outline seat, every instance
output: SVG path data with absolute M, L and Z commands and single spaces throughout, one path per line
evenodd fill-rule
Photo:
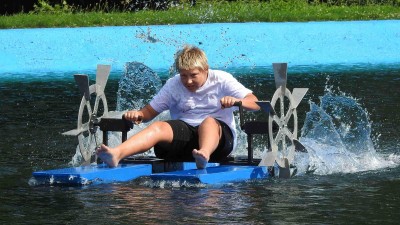
M 247 141 L 248 145 L 247 149 L 248 153 L 247 158 L 247 164 L 251 165 L 256 164 L 258 164 L 260 160 L 258 159 L 254 159 L 253 154 L 254 156 L 253 145 L 253 139 L 254 135 L 261 135 L 265 134 L 268 135 L 268 122 L 266 121 L 245 121 L 244 119 L 244 115 L 243 108 L 241 102 L 235 103 L 235 105 L 239 107 L 239 112 L 240 128 L 246 133 L 247 137 Z M 268 138 L 267 141 L 267 148 L 270 148 L 270 144 Z

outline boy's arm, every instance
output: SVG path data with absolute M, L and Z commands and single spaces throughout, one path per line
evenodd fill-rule
M 246 109 L 247 110 L 252 111 L 256 111 L 260 109 L 259 105 L 256 103 L 258 100 L 258 99 L 253 93 L 249 93 L 241 100 L 242 102 L 242 107 Z
M 124 114 L 124 118 L 131 121 L 136 122 L 134 123 L 138 124 L 142 122 L 146 122 L 151 120 L 156 117 L 159 113 L 153 109 L 150 104 L 148 104 L 140 110 L 135 110 L 129 111 Z
M 234 106 L 235 103 L 241 101 L 242 103 L 242 107 L 246 109 L 246 110 L 253 111 L 259 110 L 260 108 L 256 103 L 257 100 L 258 102 L 258 98 L 254 95 L 255 94 L 249 93 L 243 99 L 239 99 L 231 96 L 226 96 L 220 99 L 223 108 L 229 108 L 233 106 Z

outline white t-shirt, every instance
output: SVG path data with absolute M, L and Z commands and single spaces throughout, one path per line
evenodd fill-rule
M 151 101 L 150 104 L 154 110 L 160 113 L 166 110 L 170 110 L 171 119 L 177 120 L 175 119 L 181 120 L 193 126 L 197 126 L 208 116 L 218 119 L 226 123 L 230 128 L 233 134 L 235 146 L 236 146 L 236 127 L 233 112 L 238 107 L 225 108 L 221 108 L 220 99 L 225 96 L 230 96 L 241 99 L 252 92 L 240 83 L 230 74 L 223 71 L 210 69 L 208 72 L 208 77 L 204 85 L 195 92 L 191 92 L 182 84 L 179 73 L 166 81 L 166 83 Z

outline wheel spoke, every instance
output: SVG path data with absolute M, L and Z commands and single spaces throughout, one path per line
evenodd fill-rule
M 275 122 L 278 126 L 279 127 L 280 127 L 282 123 L 280 117 L 279 117 L 276 115 L 275 114 L 272 118 L 273 122 Z
M 287 124 L 288 124 L 289 121 L 293 114 L 293 110 L 294 111 L 289 105 L 289 109 L 286 114 L 284 118 L 284 123 Z
M 284 96 L 281 96 L 279 97 L 280 101 L 280 106 L 281 118 L 284 118 L 284 114 L 285 116 L 284 111 Z
M 292 136 L 294 136 L 292 132 L 286 127 L 284 129 L 283 127 L 283 132 L 291 141 L 294 137 Z
M 100 99 L 99 95 L 98 97 L 97 95 L 95 101 L 92 114 L 97 116 L 99 103 Z
M 275 144 L 276 143 L 279 143 L 281 140 L 282 135 L 282 131 L 280 128 L 276 135 L 274 139 Z
M 81 128 L 82 132 L 89 131 L 89 122 L 88 122 L 84 124 L 82 124 Z
M 92 109 L 89 101 L 86 102 L 86 107 L 89 117 L 89 119 L 92 114 Z

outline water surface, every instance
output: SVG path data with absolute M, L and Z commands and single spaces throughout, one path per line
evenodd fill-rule
M 325 153 L 326 149 L 317 149 L 318 141 L 307 142 L 316 152 L 318 159 L 313 161 L 314 171 L 306 171 L 289 180 L 270 179 L 206 187 L 153 187 L 145 180 L 140 179 L 132 182 L 81 187 L 54 187 L 29 185 L 29 180 L 33 171 L 67 167 L 75 153 L 77 142 L 76 138 L 61 136 L 62 132 L 75 128 L 80 100 L 80 96 L 71 74 L 60 74 L 37 77 L 3 76 L 0 80 L 1 107 L 0 112 L 0 134 L 2 139 L 0 163 L 0 222 L 6 224 L 161 224 L 339 224 L 397 224 L 399 220 L 400 194 L 399 140 L 400 134 L 399 124 L 400 80 L 400 70 L 387 68 L 351 72 L 344 70 L 337 73 L 326 73 L 316 72 L 291 74 L 289 66 L 288 88 L 306 87 L 311 88 L 298 108 L 299 128 L 303 126 L 311 102 L 320 107 L 320 97 L 330 95 L 355 99 L 357 104 L 368 116 L 368 124 L 371 128 L 372 153 L 361 160 L 358 154 L 354 158 L 367 166 L 350 170 L 346 166 L 349 158 L 344 159 L 345 164 L 328 165 L 333 156 Z M 264 72 L 248 74 L 242 71 L 234 71 L 235 76 L 264 100 L 270 99 L 275 89 L 273 75 Z M 118 83 L 121 74 L 112 74 L 106 88 L 106 93 L 110 110 L 116 110 Z M 248 115 L 249 118 L 262 118 L 262 115 Z M 334 154 L 338 152 L 337 146 L 333 146 Z M 345 149 L 345 154 L 351 154 Z

